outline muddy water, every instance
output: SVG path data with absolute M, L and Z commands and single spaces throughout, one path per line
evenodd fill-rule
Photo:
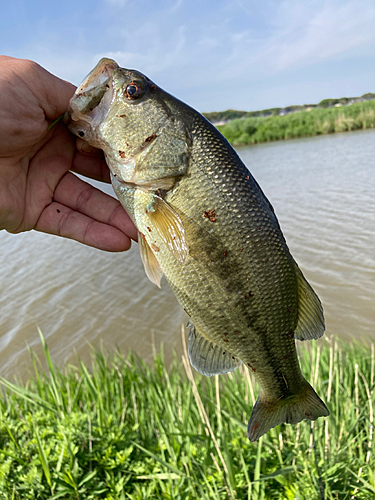
M 1 282 L 0 305 L 0 374 L 10 378 L 28 375 L 31 370 L 28 347 L 33 348 L 40 357 L 42 353 L 38 331 L 38 326 L 46 338 L 55 363 L 74 362 L 77 354 L 86 361 L 90 358 L 90 346 L 103 347 L 108 351 L 118 347 L 124 352 L 131 348 L 146 359 L 151 359 L 153 337 L 157 347 L 164 342 L 166 358 L 171 357 L 174 349 L 180 350 L 181 324 L 187 319 L 165 281 L 160 291 L 145 278 L 136 244 L 129 253 L 109 254 L 67 240 L 32 232 L 16 236 L 0 232 L 0 270 Z M 238 149 L 240 155 L 272 203 L 292 253 L 323 302 L 328 334 L 336 334 L 346 338 L 353 336 L 362 339 L 375 338 L 375 130 L 259 145 Z

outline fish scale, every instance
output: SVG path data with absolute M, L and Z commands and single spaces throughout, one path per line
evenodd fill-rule
M 320 301 L 305 279 L 290 253 L 271 205 L 259 186 L 231 146 L 207 120 L 194 110 L 165 92 L 139 72 L 120 68 L 113 60 L 103 59 L 79 87 L 80 96 L 73 96 L 66 119 L 70 130 L 104 151 L 116 194 L 138 229 L 142 260 L 148 277 L 159 286 L 163 273 L 189 319 L 189 359 L 198 371 L 209 376 L 234 370 L 242 363 L 254 373 L 260 385 L 260 393 L 248 425 L 248 438 L 253 441 L 276 425 L 283 423 L 296 423 L 306 418 L 313 419 L 328 415 L 328 410 L 301 373 L 295 346 L 295 338 L 302 340 L 319 338 L 324 332 L 324 321 Z M 87 101 L 81 96 L 86 85 L 90 90 Z M 103 95 L 103 82 L 97 75 L 108 75 Z M 96 81 L 98 92 L 95 96 Z

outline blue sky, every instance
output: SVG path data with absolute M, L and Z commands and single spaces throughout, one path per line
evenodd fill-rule
M 35 60 L 56 75 L 78 84 L 102 56 L 113 57 L 121 66 L 140 70 L 165 89 L 201 111 L 225 110 L 229 108 L 251 110 L 294 104 L 315 103 L 326 97 L 356 96 L 375 91 L 375 0 L 286 0 L 282 1 L 268 0 L 200 0 L 84 0 L 78 1 L 12 0 L 7 3 L 3 2 L 0 23 L 0 47 L 3 54 Z

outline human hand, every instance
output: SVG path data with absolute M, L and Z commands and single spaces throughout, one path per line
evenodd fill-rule
M 102 154 L 97 150 L 84 155 L 85 145 L 75 138 L 60 121 L 48 130 L 49 125 L 64 114 L 75 89 L 73 85 L 54 76 L 32 61 L 0 56 L 0 228 L 14 234 L 32 229 L 73 239 L 82 243 L 107 251 L 122 251 L 130 248 L 131 240 L 137 238 L 136 228 L 118 201 L 81 180 L 70 171 L 101 181 L 110 182 L 109 171 Z

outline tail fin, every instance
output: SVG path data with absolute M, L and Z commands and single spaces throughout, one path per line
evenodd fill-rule
M 318 417 L 330 415 L 327 407 L 307 381 L 304 381 L 304 386 L 301 392 L 297 394 L 270 404 L 262 401 L 261 392 L 254 407 L 248 425 L 247 436 L 252 442 L 257 440 L 272 428 L 282 423 L 296 424 L 304 419 L 316 420 Z

